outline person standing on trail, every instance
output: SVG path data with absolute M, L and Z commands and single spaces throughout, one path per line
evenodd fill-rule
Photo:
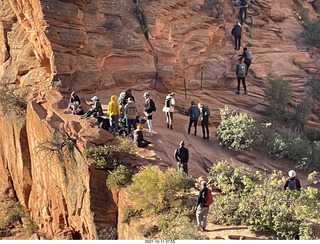
M 284 186 L 284 190 L 288 189 L 287 188 L 291 190 L 296 190 L 300 191 L 301 187 L 301 185 L 299 180 L 296 176 L 296 172 L 293 170 L 291 170 L 288 172 L 289 178 L 286 179 Z
M 247 49 L 247 47 L 244 47 L 243 50 L 243 54 L 241 55 L 239 55 L 239 57 L 238 61 L 242 60 L 243 59 L 244 59 L 244 63 L 245 63 L 247 67 L 246 68 L 246 75 L 247 77 L 248 70 L 251 64 L 252 56 L 252 52 Z
M 201 115 L 201 123 L 203 135 L 203 139 L 205 139 L 209 140 L 209 131 L 208 127 L 209 123 L 210 109 L 206 106 L 200 103 L 198 103 L 198 108 L 200 109 Z M 206 135 L 207 133 L 207 137 Z
M 154 102 L 150 97 L 150 96 L 149 92 L 145 92 L 143 96 L 145 99 L 144 109 L 144 113 L 146 117 L 147 125 L 148 125 L 149 133 L 146 133 L 146 136 L 152 136 L 152 112 L 156 111 L 156 107 Z
M 118 131 L 118 126 L 120 113 L 120 109 L 119 105 L 116 100 L 118 100 L 117 99 L 116 95 L 112 95 L 110 99 L 110 101 L 108 105 L 108 111 L 110 126 L 111 132 L 114 136 Z
M 132 126 L 134 131 L 136 128 L 136 123 L 137 119 L 136 119 L 138 111 L 136 105 L 131 97 L 130 98 L 129 96 L 128 101 L 125 107 L 125 113 L 127 120 L 128 132 L 130 135 L 131 129 Z
M 177 162 L 177 171 L 182 170 L 187 174 L 188 174 L 188 167 L 189 153 L 188 149 L 184 147 L 185 145 L 184 141 L 181 141 L 180 143 L 180 147 L 175 150 L 174 155 L 175 158 Z
M 241 40 L 241 34 L 242 32 L 241 25 L 238 21 L 233 28 L 231 32 L 232 36 L 233 34 L 235 47 L 234 49 L 236 50 L 240 50 Z
M 206 224 L 209 207 L 212 204 L 213 200 L 211 190 L 207 188 L 207 186 L 206 182 L 202 182 L 201 185 L 201 189 L 198 196 L 196 208 L 196 213 L 197 227 L 202 229 L 204 232 L 206 229 Z
M 172 93 L 168 94 L 165 100 L 165 104 L 163 108 L 163 112 L 165 112 L 166 116 L 167 128 L 173 129 L 173 125 L 172 125 L 174 109 L 175 101 L 174 99 L 175 93 Z
M 247 0 L 239 0 L 240 7 L 239 12 L 240 21 L 241 25 L 243 24 L 243 20 L 246 19 L 247 15 L 247 10 L 248 4 Z
M 198 118 L 200 114 L 200 112 L 199 108 L 195 106 L 195 102 L 193 100 L 191 103 L 191 106 L 186 113 L 189 117 L 190 115 L 188 130 L 188 134 L 190 134 L 192 124 L 194 124 L 194 135 L 198 134 L 197 133 L 197 126 Z
M 239 95 L 240 93 L 240 81 L 242 81 L 243 86 L 244 90 L 244 94 L 247 94 L 245 79 L 246 74 L 247 70 L 246 64 L 245 64 L 241 59 L 238 64 L 236 66 L 236 73 L 238 85 L 237 86 L 237 90 L 236 94 Z

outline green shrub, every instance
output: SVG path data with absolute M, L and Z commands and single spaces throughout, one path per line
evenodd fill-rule
M 290 83 L 282 78 L 283 77 L 278 77 L 271 74 L 268 74 L 268 86 L 267 84 L 264 90 L 265 96 L 268 103 L 267 112 L 275 119 L 282 119 L 286 112 L 286 108 L 288 105 L 291 99 L 292 95 L 292 89 Z
M 315 20 L 317 21 L 312 22 L 308 22 L 305 28 L 302 32 L 301 35 L 304 39 L 307 44 L 320 48 L 320 19 Z
M 212 184 L 219 189 L 224 193 L 229 193 L 234 191 L 239 192 L 247 191 L 253 186 L 254 182 L 258 180 L 260 176 L 258 173 L 259 172 L 253 173 L 250 170 L 243 167 L 239 167 L 235 168 L 230 164 L 225 161 L 220 161 L 213 165 L 209 171 L 208 176 L 209 182 L 213 182 Z
M 16 114 L 19 117 L 26 117 L 27 101 L 28 92 L 26 89 L 20 90 L 19 91 L 17 87 L 9 88 L 8 85 L 2 84 L 0 86 L 0 99 L 1 109 L 4 115 Z
M 119 143 L 117 145 L 113 145 L 93 147 L 84 150 L 84 156 L 91 159 L 95 160 L 98 166 L 103 169 L 113 169 L 117 167 L 118 165 L 126 163 L 130 155 L 134 155 L 136 152 L 136 147 L 132 140 L 128 138 L 121 137 L 117 137 Z
M 320 13 L 320 0 L 314 0 L 312 4 L 312 5 L 314 9 L 317 13 Z
M 304 130 L 306 123 L 307 125 L 308 116 L 310 115 L 312 106 L 312 101 L 309 99 L 305 99 L 299 104 L 295 107 L 295 110 L 293 114 L 286 120 L 297 130 Z
M 110 188 L 114 186 L 123 186 L 128 182 L 130 181 L 132 177 L 132 173 L 127 167 L 123 165 L 120 165 L 116 167 L 116 168 L 108 177 L 106 181 L 107 187 Z
M 310 129 L 306 129 L 304 132 L 304 133 L 306 137 L 309 141 L 320 141 L 320 130 L 316 128 L 308 128 Z
M 209 221 L 221 224 L 240 224 L 249 226 L 252 230 L 267 233 L 277 239 L 293 239 L 296 235 L 300 235 L 300 239 L 313 239 L 314 237 L 310 227 L 312 219 L 320 220 L 320 201 L 318 189 L 313 188 L 301 189 L 301 192 L 288 190 L 284 192 L 283 187 L 284 179 L 281 172 L 274 172 L 272 175 L 266 176 L 261 184 L 254 183 L 245 191 L 230 191 L 224 195 L 216 198 L 210 208 L 211 215 Z M 230 175 L 231 168 L 224 168 L 227 172 L 223 175 Z M 247 177 L 241 179 L 242 184 L 246 185 Z
M 156 166 L 152 166 L 148 165 L 143 171 L 138 173 L 134 175 L 132 179 L 133 183 L 127 188 L 128 194 L 129 192 L 129 197 L 132 201 L 132 208 L 136 211 L 142 211 L 143 214 L 147 215 L 153 213 L 158 213 L 168 208 L 173 207 L 181 206 L 182 202 L 182 193 L 187 190 L 194 186 L 194 180 L 189 176 L 182 172 L 178 172 L 171 168 L 168 168 L 164 173 Z
M 269 124 L 262 124 L 255 120 L 249 115 L 245 113 L 239 113 L 235 111 L 231 110 L 227 107 L 223 108 L 225 109 L 220 109 L 221 121 L 217 128 L 216 132 L 218 141 L 220 145 L 227 145 L 234 149 L 238 151 L 252 148 L 259 143 L 263 139 L 262 134 L 263 128 L 269 127 Z
M 316 75 L 312 77 L 307 83 L 308 86 L 310 87 L 312 98 L 317 101 L 320 102 L 320 76 L 318 75 Z
M 123 213 L 123 218 L 122 223 L 130 223 L 130 220 L 140 214 L 138 213 L 131 208 L 126 208 Z

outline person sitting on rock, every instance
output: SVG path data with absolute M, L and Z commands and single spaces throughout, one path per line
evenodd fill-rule
M 138 123 L 136 131 L 135 129 L 133 135 L 133 140 L 137 147 L 138 147 L 142 148 L 147 146 L 151 143 L 143 138 L 143 134 L 142 130 L 143 128 L 141 124 L 139 124 Z
M 101 104 L 101 102 L 100 102 L 98 97 L 96 96 L 95 96 L 90 99 L 94 102 L 92 108 L 88 110 L 89 111 L 85 113 L 85 114 L 81 116 L 81 119 L 89 117 L 93 115 L 96 118 L 102 116 L 103 116 L 103 112 Z
M 69 104 L 68 108 L 71 109 L 72 109 L 74 115 L 75 113 L 76 115 L 76 111 L 79 106 L 81 106 L 81 101 L 80 99 L 76 94 L 74 90 L 71 94 L 69 101 Z

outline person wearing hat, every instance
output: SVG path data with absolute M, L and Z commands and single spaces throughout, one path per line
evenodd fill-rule
M 135 129 L 133 135 L 133 140 L 137 147 L 138 147 L 142 148 L 147 146 L 151 143 L 143 138 L 143 134 L 142 130 L 143 128 L 141 124 L 139 124 L 138 123 L 136 131 Z
M 129 96 L 127 104 L 125 106 L 125 115 L 127 119 L 128 131 L 129 135 L 131 131 L 131 128 L 132 126 L 134 131 L 136 129 L 137 113 L 138 115 L 137 107 L 132 98 L 130 97 Z
M 73 110 L 73 114 L 77 114 L 76 113 L 77 108 L 81 105 L 81 101 L 79 97 L 76 94 L 74 90 L 71 94 L 69 101 L 69 104 L 68 108 Z
M 180 147 L 175 150 L 174 155 L 175 158 L 177 162 L 177 170 L 183 170 L 187 175 L 188 173 L 188 164 L 189 154 L 188 150 L 185 146 L 184 140 L 180 142 Z
M 296 176 L 296 172 L 294 170 L 290 170 L 288 173 L 289 176 L 286 180 L 284 184 L 284 190 L 288 189 L 287 188 L 291 190 L 296 190 L 300 191 L 301 187 L 300 181 L 299 180 Z
M 145 114 L 148 127 L 149 131 L 150 132 L 146 133 L 146 136 L 152 136 L 152 113 L 157 110 L 156 109 L 154 101 L 150 98 L 150 96 L 149 92 L 145 92 L 143 95 L 143 96 L 145 99 L 144 110 L 144 114 Z
M 165 104 L 163 108 L 163 112 L 165 112 L 166 116 L 167 128 L 173 129 L 172 123 L 173 119 L 173 116 L 175 101 L 174 99 L 175 93 L 171 93 L 167 95 L 165 100 Z
M 85 114 L 81 116 L 81 119 L 89 117 L 92 115 L 96 118 L 97 118 L 103 115 L 103 111 L 102 109 L 101 102 L 100 102 L 98 97 L 96 96 L 92 97 L 91 99 L 93 102 L 92 108 L 89 109 Z
M 111 132 L 114 136 L 118 131 L 118 125 L 120 113 L 120 109 L 119 105 L 116 100 L 118 100 L 117 99 L 116 95 L 112 95 L 110 99 L 110 101 L 108 105 L 108 109 L 107 112 L 109 116 L 110 128 L 111 128 Z

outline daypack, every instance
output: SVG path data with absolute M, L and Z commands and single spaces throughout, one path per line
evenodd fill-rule
M 238 71 L 237 76 L 242 78 L 243 77 L 247 76 L 246 75 L 246 64 L 244 63 L 239 63 L 238 66 Z
M 252 58 L 252 52 L 250 50 L 246 50 L 248 51 L 245 51 L 246 57 L 247 60 L 251 60 Z
M 151 98 L 150 101 L 150 110 L 152 111 L 156 111 L 156 107 L 154 102 Z
M 294 179 L 289 179 L 288 182 L 288 188 L 291 190 L 296 190 L 296 180 Z
M 208 188 L 206 192 L 203 192 L 204 196 L 203 197 L 204 200 L 202 201 L 201 206 L 204 207 L 204 206 L 208 207 L 213 203 L 213 199 L 211 190 L 209 189 Z
M 173 98 L 170 97 L 166 99 L 166 106 L 168 109 L 171 105 L 171 99 Z
M 206 106 L 204 106 L 203 109 L 203 116 L 210 116 L 210 109 Z
M 247 4 L 247 0 L 240 0 L 240 5 L 242 6 L 246 6 Z

